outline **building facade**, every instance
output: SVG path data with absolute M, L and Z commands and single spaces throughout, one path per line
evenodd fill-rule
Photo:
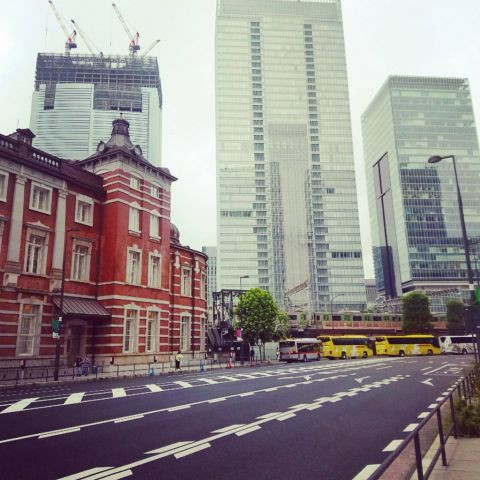
M 477 239 L 480 234 L 480 218 L 478 214 L 478 186 L 480 178 L 480 162 L 477 136 L 468 80 L 461 78 L 448 78 L 393 76 L 388 78 L 363 115 L 362 124 L 376 281 L 379 292 L 390 300 L 412 290 L 424 290 L 429 295 L 433 312 L 444 312 L 446 298 L 461 297 L 468 299 L 467 273 L 452 159 L 446 159 L 437 164 L 427 164 L 428 157 L 435 155 L 455 155 L 468 237 Z
M 170 193 L 171 183 L 176 180 L 167 169 L 154 166 L 146 160 L 140 147 L 131 143 L 128 123 L 124 118 L 113 121 L 113 130 L 110 140 L 98 144 L 97 152 L 84 160 L 75 162 L 64 160 L 32 147 L 33 133 L 29 130 L 19 130 L 13 135 L 0 137 L 0 340 L 0 360 L 27 360 L 30 365 L 49 365 L 54 355 L 55 341 L 52 337 L 52 321 L 62 315 L 61 340 L 61 360 L 63 365 L 71 365 L 79 355 L 100 363 L 127 364 L 169 360 L 171 354 L 181 350 L 188 358 L 205 350 L 207 279 L 206 255 L 181 245 L 178 230 L 170 221 L 171 199 Z
M 60 157 L 81 160 L 94 153 L 99 141 L 109 138 L 112 121 L 122 113 L 132 127 L 132 143 L 141 145 L 147 158 L 155 165 L 161 165 L 161 131 L 162 93 L 158 65 L 156 57 L 66 54 L 41 54 L 37 56 L 35 84 L 32 100 L 30 128 L 36 135 L 34 142 L 35 147 Z
M 207 265 L 208 282 L 207 295 L 207 303 L 210 311 L 213 306 L 213 292 L 217 292 L 217 248 L 210 246 L 202 246 L 202 252 L 208 256 Z
M 246 276 L 243 287 L 258 286 L 270 292 L 282 307 L 311 311 L 323 310 L 334 299 L 334 307 L 344 307 L 360 310 L 366 304 L 356 191 L 341 7 L 339 0 L 305 1 L 281 0 L 218 0 L 217 5 L 216 30 L 216 80 L 218 281 L 220 289 L 237 289 L 240 277 Z

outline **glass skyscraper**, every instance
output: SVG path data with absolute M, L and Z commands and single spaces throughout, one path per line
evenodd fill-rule
M 218 275 L 219 289 L 238 289 L 244 275 L 243 287 L 258 286 L 269 291 L 282 307 L 315 311 L 338 306 L 359 310 L 366 304 L 356 191 L 341 7 L 340 0 L 218 0 L 216 26 L 216 70 Z
M 132 142 L 142 148 L 144 156 L 156 165 L 161 165 L 161 118 L 162 96 L 157 58 L 128 55 L 37 54 L 35 89 L 33 94 L 30 125 L 30 129 L 35 133 L 34 146 L 63 158 L 74 159 L 83 159 L 94 153 L 99 141 L 109 137 L 112 129 L 112 121 L 122 115 L 130 124 L 132 132 Z
M 455 155 L 468 236 L 476 239 L 480 234 L 479 200 L 480 162 L 477 137 L 468 80 L 461 78 L 450 78 L 391 76 L 385 83 L 369 105 L 362 118 L 362 125 L 377 288 L 389 298 L 394 298 L 414 289 L 428 291 L 434 312 L 443 312 L 446 297 L 462 296 L 461 290 L 467 287 L 467 275 L 452 159 L 446 159 L 436 164 L 427 164 L 428 158 L 433 155 Z M 463 296 L 468 299 L 468 293 L 463 291 Z

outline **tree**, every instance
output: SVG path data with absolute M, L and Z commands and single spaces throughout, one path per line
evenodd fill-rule
M 403 323 L 402 328 L 405 333 L 431 333 L 433 329 L 431 321 L 432 317 L 430 312 L 429 301 L 428 297 L 423 293 L 415 291 L 402 297 L 402 303 Z
M 449 299 L 446 304 L 447 310 L 446 317 L 447 327 L 450 333 L 465 333 L 464 305 L 462 302 L 456 299 Z
M 235 312 L 238 316 L 243 330 L 242 335 L 251 345 L 254 344 L 258 346 L 264 357 L 264 344 L 272 339 L 277 321 L 282 318 L 281 313 L 278 307 L 270 293 L 259 288 L 251 288 L 245 293 L 241 295 L 240 300 L 236 307 Z

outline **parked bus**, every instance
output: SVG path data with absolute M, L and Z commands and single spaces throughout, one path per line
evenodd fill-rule
M 368 357 L 373 356 L 373 346 L 371 340 L 367 337 L 363 335 L 346 335 L 342 336 L 322 336 L 316 337 L 322 342 L 323 356 L 332 359 L 339 358 L 343 359 L 357 357 L 367 358 Z
M 310 360 L 320 360 L 322 352 L 322 346 L 320 341 L 315 338 L 293 338 L 279 341 L 279 360 L 288 362 L 297 361 L 302 361 L 306 362 Z
M 441 350 L 439 340 L 432 335 L 427 335 L 420 334 L 416 335 L 386 336 L 376 337 L 375 344 L 376 354 L 381 355 L 398 356 L 402 357 L 406 355 L 438 355 L 442 353 Z
M 442 353 L 449 354 L 462 354 L 464 355 L 474 353 L 474 342 L 476 341 L 476 337 L 472 335 L 449 335 L 445 336 L 441 336 L 439 337 Z

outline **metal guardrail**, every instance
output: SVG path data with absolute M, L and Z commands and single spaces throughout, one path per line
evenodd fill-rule
M 431 474 L 440 456 L 442 457 L 442 465 L 447 466 L 446 450 L 445 446 L 448 439 L 453 433 L 455 439 L 458 436 L 457 423 L 455 415 L 454 400 L 453 396 L 457 393 L 459 398 L 463 398 L 467 402 L 471 403 L 474 392 L 475 371 L 471 370 L 470 372 L 456 382 L 454 388 L 417 426 L 403 441 L 393 453 L 389 455 L 385 461 L 368 477 L 368 480 L 378 480 L 390 467 L 393 463 L 412 442 L 414 443 L 416 470 L 418 480 L 427 480 Z M 424 470 L 423 460 L 421 451 L 420 432 L 435 415 L 437 418 L 439 445 L 425 471 Z M 448 402 L 449 404 L 449 412 L 451 416 L 452 423 L 445 434 L 442 419 L 442 406 Z

